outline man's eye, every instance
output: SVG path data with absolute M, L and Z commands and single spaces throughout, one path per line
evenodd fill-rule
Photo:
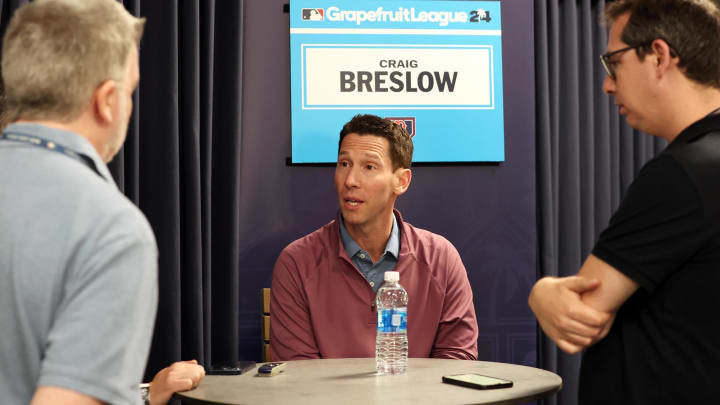
M 375 169 L 375 166 L 370 164 L 368 164 L 367 166 L 366 164 L 366 169 L 371 170 Z
M 347 167 L 349 165 L 348 162 L 344 161 L 340 161 L 342 162 L 338 162 L 338 166 L 345 167 Z

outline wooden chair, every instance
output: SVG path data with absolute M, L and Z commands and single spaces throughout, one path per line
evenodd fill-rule
M 261 321 L 262 329 L 262 361 L 266 363 L 270 361 L 270 309 L 270 288 L 263 288 L 261 292 L 261 299 L 262 317 Z

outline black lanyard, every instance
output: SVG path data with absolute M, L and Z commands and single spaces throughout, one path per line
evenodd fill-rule
M 89 156 L 79 153 L 60 144 L 36 136 L 18 133 L 6 132 L 0 135 L 0 141 L 12 141 L 24 143 L 33 146 L 60 153 L 72 158 L 82 163 L 89 168 L 99 176 L 104 179 L 104 178 L 97 168 L 94 161 Z

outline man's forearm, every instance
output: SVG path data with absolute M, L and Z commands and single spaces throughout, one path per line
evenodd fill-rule
M 99 405 L 104 404 L 99 400 L 82 393 L 64 388 L 52 386 L 40 386 L 36 391 L 29 405 Z
M 316 345 L 314 333 L 308 308 L 302 299 L 303 295 L 297 276 L 297 271 L 290 260 L 282 253 L 273 271 L 271 294 L 271 302 L 270 353 L 272 361 L 280 361 L 296 359 L 312 359 L 319 358 L 319 351 Z
M 449 359 L 470 360 L 477 360 L 477 345 L 474 345 L 474 347 L 468 350 L 460 348 L 433 348 L 430 357 L 433 358 L 445 358 Z

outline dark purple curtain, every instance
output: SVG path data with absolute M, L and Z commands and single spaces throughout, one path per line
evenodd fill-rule
M 159 247 L 159 274 L 160 296 L 156 325 L 146 378 L 173 361 L 194 358 L 206 366 L 216 361 L 238 359 L 238 312 L 239 308 L 238 269 L 238 221 L 237 206 L 240 193 L 240 160 L 242 109 L 242 87 L 243 1 L 198 0 L 177 2 L 125 0 L 124 4 L 133 14 L 148 18 L 140 52 L 140 84 L 135 96 L 135 108 L 124 150 L 112 162 L 111 169 L 120 187 L 143 211 L 152 225 Z

